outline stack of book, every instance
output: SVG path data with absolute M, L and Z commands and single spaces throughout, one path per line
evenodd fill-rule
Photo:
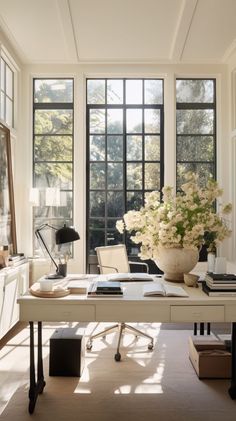
M 91 297 L 98 296 L 110 296 L 115 295 L 115 296 L 119 295 L 123 295 L 123 292 L 120 285 L 120 282 L 98 281 L 96 281 L 91 283 L 89 288 L 88 291 L 88 296 L 93 296 Z
M 205 281 L 202 284 L 202 288 L 204 292 L 210 296 L 236 296 L 236 275 L 234 274 L 223 274 L 207 273 L 205 277 Z
M 15 253 L 17 254 L 10 255 L 8 261 L 8 266 L 12 266 L 15 267 L 27 262 L 29 260 L 25 257 L 24 253 Z

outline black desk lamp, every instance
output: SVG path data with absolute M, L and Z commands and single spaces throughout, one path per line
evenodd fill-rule
M 46 278 L 51 279 L 58 279 L 63 278 L 66 276 L 66 272 L 67 266 L 66 262 L 63 264 L 57 264 L 55 260 L 51 254 L 50 251 L 41 234 L 41 231 L 46 228 L 50 228 L 56 231 L 55 236 L 57 245 L 76 241 L 76 240 L 80 239 L 80 237 L 78 233 L 75 229 L 71 227 L 67 227 L 65 223 L 63 227 L 59 229 L 58 229 L 46 223 L 47 224 L 42 224 L 37 230 L 36 228 L 35 234 L 38 240 L 42 243 L 50 258 L 56 268 L 56 273 L 54 274 L 47 275 Z

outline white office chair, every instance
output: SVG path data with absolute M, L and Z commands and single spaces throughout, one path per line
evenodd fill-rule
M 98 265 L 101 274 L 107 274 L 116 272 L 123 273 L 130 273 L 130 265 L 132 264 L 145 266 L 146 272 L 148 272 L 148 266 L 146 263 L 138 262 L 130 262 L 129 263 L 125 245 L 115 245 L 113 246 L 98 247 L 94 250 L 96 250 L 98 261 Z M 124 322 L 120 322 L 94 335 L 91 335 L 88 341 L 86 346 L 89 351 L 92 347 L 92 341 L 97 338 L 101 337 L 105 337 L 106 335 L 118 330 L 119 334 L 117 347 L 117 351 L 114 357 L 116 361 L 120 361 L 121 357 L 120 350 L 120 345 L 122 334 L 124 330 L 128 330 L 136 336 L 142 336 L 147 338 L 151 341 L 148 345 L 148 349 L 151 350 L 153 349 L 153 338 L 147 334 L 129 325 Z

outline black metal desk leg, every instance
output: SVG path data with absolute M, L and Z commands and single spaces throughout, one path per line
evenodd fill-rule
M 45 385 L 46 384 L 44 380 L 43 371 L 42 348 L 42 322 L 38 322 L 38 353 L 37 376 L 37 384 L 35 378 L 35 367 L 34 344 L 34 322 L 29 322 L 30 326 L 30 378 L 29 401 L 29 405 L 28 410 L 31 415 L 34 411 L 38 395 L 38 394 L 42 393 Z
M 232 325 L 232 329 L 231 336 L 232 334 L 231 340 L 231 344 L 232 362 L 232 370 L 231 381 L 231 385 L 228 391 L 229 394 L 232 399 L 236 399 L 236 322 L 233 322 Z

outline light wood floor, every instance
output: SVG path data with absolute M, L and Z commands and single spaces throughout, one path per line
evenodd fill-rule
M 135 341 L 133 335 L 125 335 L 122 350 L 122 361 L 118 363 L 114 361 L 117 337 L 114 333 L 106 338 L 95 341 L 92 351 L 86 353 L 86 364 L 81 378 L 75 377 L 49 377 L 48 372 L 49 339 L 58 324 L 44 324 L 43 335 L 43 350 L 46 385 L 43 395 L 39 396 L 34 415 L 30 416 L 27 411 L 28 403 L 29 339 L 29 326 L 21 326 L 16 329 L 1 342 L 0 357 L 0 420 L 5 421 L 25 421 L 33 418 L 37 420 L 50 420 L 54 418 L 58 421 L 67 419 L 71 421 L 145 421 L 149 420 L 168 421 L 199 421 L 203 420 L 212 421 L 236 421 L 236 402 L 230 399 L 227 392 L 229 385 L 229 380 L 199 380 L 188 358 L 188 337 L 192 333 L 190 324 L 177 326 L 178 329 L 173 330 L 174 325 L 163 325 L 157 324 L 141 324 L 136 327 L 146 329 L 150 335 L 156 336 L 156 344 L 153 352 L 147 350 L 147 343 L 145 339 L 139 339 Z M 229 325 L 213 325 L 214 329 L 223 332 L 229 331 Z M 89 324 L 88 332 L 93 330 L 95 324 Z

